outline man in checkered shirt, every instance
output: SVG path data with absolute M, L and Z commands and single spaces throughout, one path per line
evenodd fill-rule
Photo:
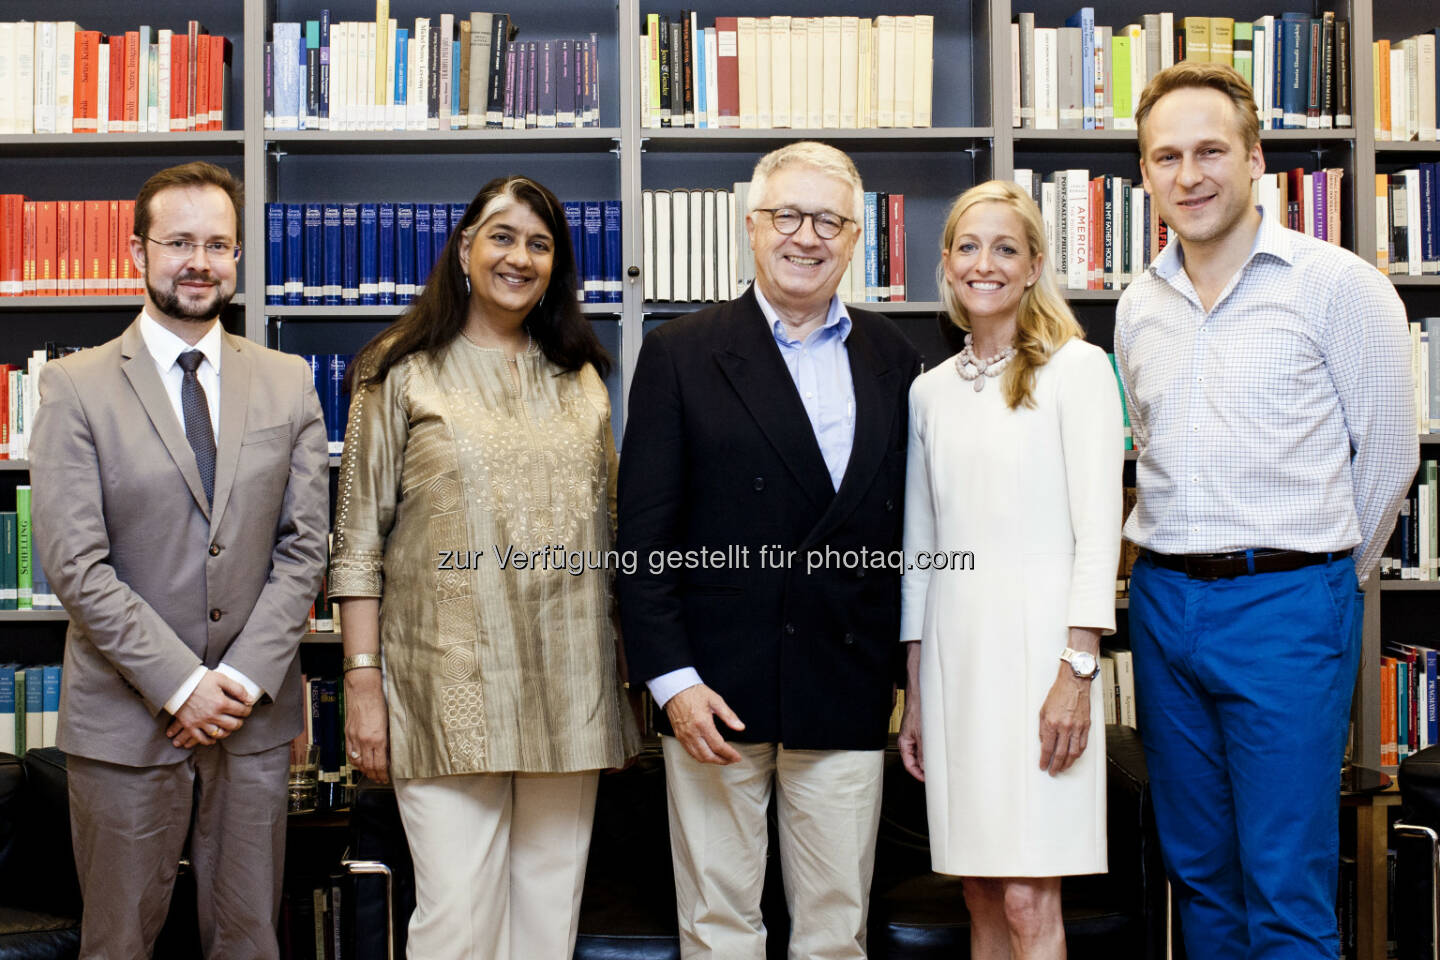
M 1132 574 L 1129 616 L 1138 710 L 1167 870 L 1174 885 L 1189 954 L 1205 958 L 1335 958 L 1339 950 L 1334 910 L 1338 863 L 1338 781 L 1359 654 L 1363 600 L 1358 588 L 1374 569 L 1417 466 L 1416 426 L 1405 310 L 1386 277 L 1347 250 L 1288 229 L 1252 204 L 1252 183 L 1265 173 L 1251 88 L 1229 65 L 1183 62 L 1154 76 L 1136 110 L 1144 186 L 1174 240 L 1124 293 L 1116 313 L 1115 348 L 1138 448 L 1138 503 L 1123 532 L 1143 549 Z

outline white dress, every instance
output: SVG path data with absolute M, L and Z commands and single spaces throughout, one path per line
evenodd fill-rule
M 1054 778 L 1040 768 L 1039 711 L 1055 679 L 1070 625 L 1114 630 L 1114 585 L 1120 545 L 1123 455 L 1122 416 L 1115 373 L 1104 351 L 1072 339 L 1035 373 L 1034 408 L 1007 409 L 1001 376 L 977 393 L 950 360 L 919 377 L 912 385 L 904 537 L 908 568 L 903 581 L 902 640 L 921 639 L 920 691 L 925 780 L 933 870 L 952 875 L 1043 877 L 1106 871 L 1104 716 L 1099 690 L 1091 692 L 1091 727 L 1087 749 L 1071 768 Z M 972 551 L 972 569 L 921 570 L 917 553 Z

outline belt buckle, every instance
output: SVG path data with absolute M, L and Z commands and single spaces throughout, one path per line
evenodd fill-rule
M 1203 581 L 1212 582 L 1228 578 L 1235 575 L 1226 575 L 1201 572 L 1203 564 L 1219 564 L 1223 561 L 1231 558 L 1218 556 L 1202 558 L 1185 555 L 1184 560 L 1184 569 L 1187 577 Z

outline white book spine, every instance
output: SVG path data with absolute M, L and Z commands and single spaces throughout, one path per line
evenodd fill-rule
M 859 53 L 859 18 L 846 16 L 840 18 L 840 62 L 838 126 L 842 129 L 858 129 Z
M 152 132 L 148 107 L 150 85 L 148 63 L 152 30 L 149 26 L 141 25 L 139 31 L 138 85 L 137 100 L 137 132 Z M 203 123 L 204 117 L 198 119 Z
M 1059 126 L 1058 95 L 1058 33 L 1056 28 L 1035 28 L 1036 129 L 1057 130 Z
M 18 82 L 15 45 L 17 24 L 10 22 L 0 22 L 0 134 L 9 134 L 17 132 L 18 124 L 15 116 L 16 108 L 16 95 L 15 86 Z M 3 749 L 3 736 L 0 736 L 0 749 Z
M 57 133 L 73 133 L 74 86 L 76 74 L 74 48 L 76 25 L 75 21 L 61 21 L 56 24 L 56 101 L 55 124 Z
M 15 24 L 16 31 L 14 44 L 16 69 L 14 89 L 16 98 L 13 115 L 15 124 L 14 133 L 26 134 L 35 132 L 35 93 L 37 81 L 35 49 L 36 35 L 35 24 L 27 20 Z
M 719 97 L 718 70 L 718 37 L 714 26 L 704 29 L 706 78 L 706 102 L 707 126 L 713 130 L 720 127 L 718 101 Z
M 876 29 L 878 37 L 876 67 L 878 83 L 877 88 L 877 123 L 880 128 L 891 128 L 895 126 L 895 79 L 897 46 L 895 20 L 894 16 L 878 16 L 876 20 Z
M 709 261 L 705 258 L 704 207 L 705 193 L 700 190 L 691 190 L 689 194 L 689 204 L 690 208 L 688 216 L 690 231 L 688 247 L 689 255 L 689 292 L 691 301 L 701 301 L 705 299 L 705 288 L 704 277 L 707 271 Z
M 161 29 L 158 34 L 158 67 L 157 128 L 159 132 L 171 132 L 170 113 L 171 115 L 172 49 L 173 30 Z
M 1421 240 L 1423 224 L 1421 216 L 1420 178 L 1418 169 L 1410 169 L 1402 172 L 1406 183 L 1408 220 L 1407 231 L 1409 258 L 1409 276 L 1420 276 L 1423 271 Z
M 729 191 L 719 190 L 716 197 L 717 237 L 717 274 L 716 295 L 718 300 L 732 299 L 735 295 L 732 284 L 733 256 L 732 250 L 734 225 L 734 214 L 733 197 Z
M 641 195 L 642 205 L 642 283 L 643 299 L 648 302 L 656 300 L 655 251 L 656 232 L 655 217 L 655 199 L 653 190 L 643 190 Z
M 439 106 L 438 129 L 450 131 L 452 108 L 451 99 L 453 80 L 452 72 L 455 68 L 453 56 L 454 14 L 444 13 L 440 15 L 439 60 L 438 68 L 439 78 Z
M 691 300 L 689 280 L 689 196 L 686 190 L 673 190 L 671 194 L 672 205 L 671 216 L 671 239 L 673 299 L 678 302 Z
M 110 133 L 109 108 L 110 80 L 110 45 L 102 40 L 97 49 L 96 70 L 97 88 L 96 107 L 97 113 L 95 130 L 99 133 Z
M 1090 238 L 1089 203 L 1089 171 L 1082 169 L 1067 170 L 1066 183 L 1067 208 L 1065 213 L 1069 254 L 1067 266 L 1067 286 L 1073 290 L 1088 289 Z
M 895 113 L 895 128 L 908 128 L 914 126 L 914 73 L 913 64 L 908 62 L 914 53 L 915 16 L 896 16 Z
M 655 299 L 664 302 L 674 301 L 674 288 L 671 277 L 673 266 L 673 248 L 671 222 L 672 216 L 672 203 L 671 190 L 656 190 L 654 194 L 655 220 L 655 242 L 654 249 L 656 281 Z
M 757 32 L 756 17 L 738 17 L 737 23 L 738 96 L 739 126 L 743 129 L 757 129 L 757 94 L 756 80 Z
M 915 15 L 914 28 L 913 123 L 915 127 L 927 128 L 932 125 L 933 45 L 934 15 Z
M 776 128 L 791 128 L 793 61 L 791 56 L 792 34 L 792 21 L 790 16 L 771 16 L 770 21 L 770 75 L 772 79 L 771 116 L 771 125 Z
M 56 110 L 57 56 L 56 39 L 57 23 L 43 21 L 36 24 L 35 61 L 34 130 L 38 135 L 56 133 Z
M 772 81 L 772 68 L 774 64 L 771 48 L 770 17 L 756 18 L 755 50 L 756 124 L 759 129 L 772 129 L 773 122 L 774 85 Z

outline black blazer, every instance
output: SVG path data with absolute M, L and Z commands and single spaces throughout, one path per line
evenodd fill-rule
M 634 375 L 619 473 L 619 548 L 637 552 L 637 572 L 616 578 L 631 679 L 645 680 L 691 665 L 747 725 L 739 735 L 720 725 L 726 739 L 781 743 L 793 749 L 880 749 L 886 742 L 894 664 L 899 653 L 899 569 L 875 564 L 875 552 L 897 556 L 901 548 L 909 384 L 919 372 L 919 355 L 894 325 L 882 316 L 850 307 L 853 328 L 846 342 L 857 401 L 852 454 L 839 491 L 835 491 L 804 407 L 752 291 L 737 299 L 670 322 L 645 337 Z M 847 559 L 846 551 L 866 551 L 869 568 Z M 830 561 L 806 573 L 811 550 Z M 788 570 L 777 561 L 782 552 L 795 551 Z M 680 568 L 664 553 L 682 550 Z M 762 567 L 761 546 L 771 548 Z M 656 720 L 669 733 L 663 713 Z

